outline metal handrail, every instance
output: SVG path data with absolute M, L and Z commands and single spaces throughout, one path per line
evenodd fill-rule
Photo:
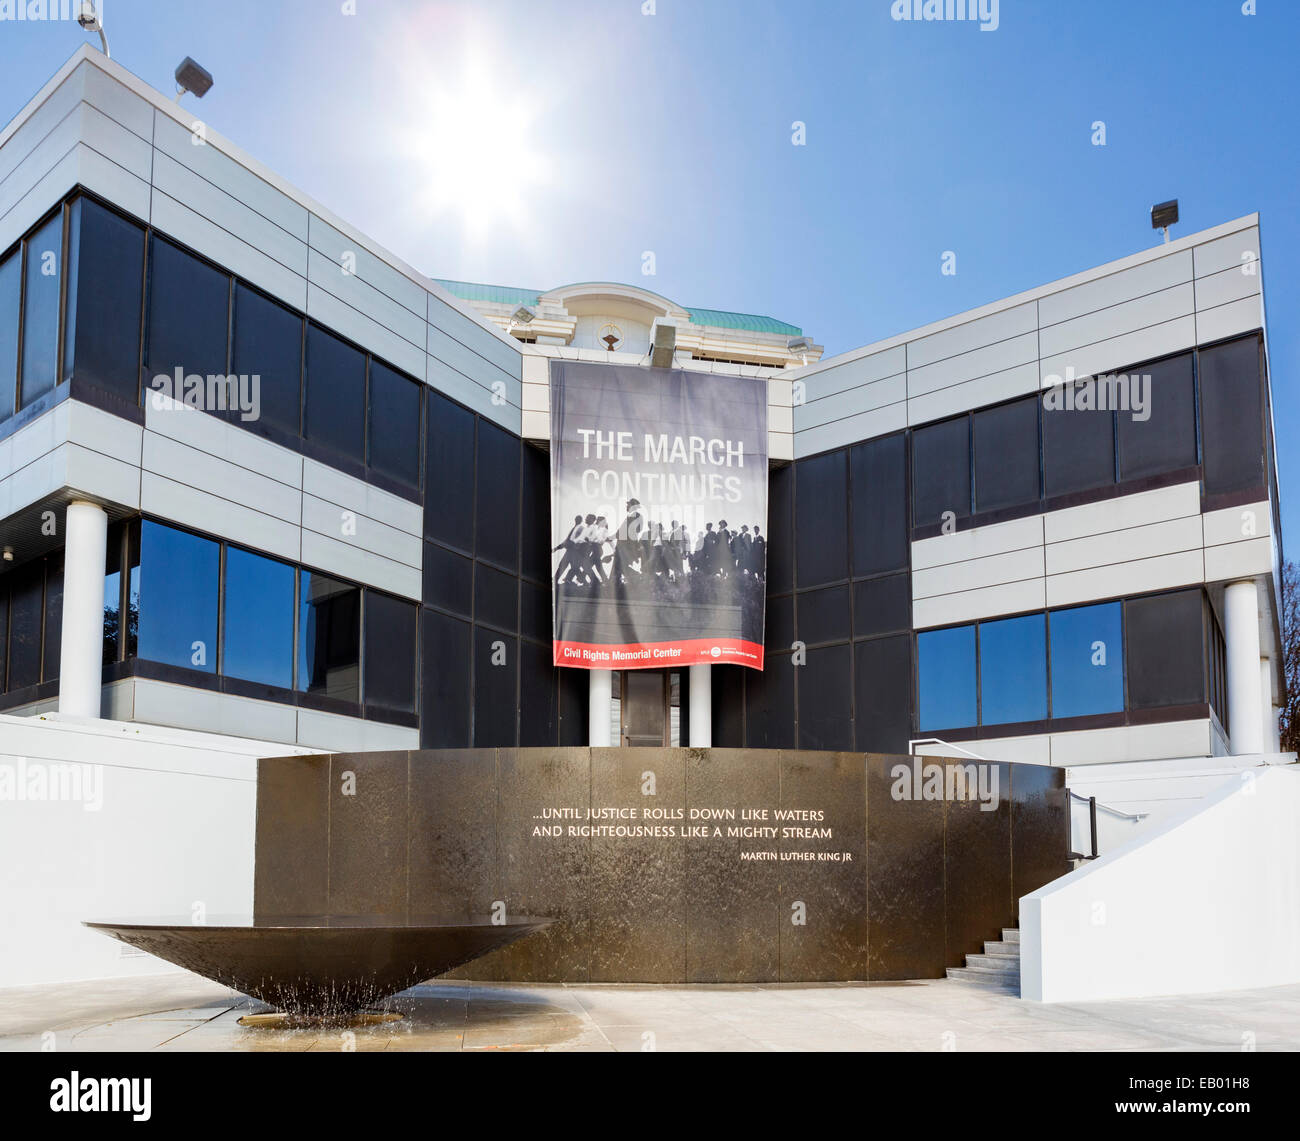
M 976 760 L 987 761 L 991 759 L 936 737 L 915 739 L 909 741 L 909 754 L 914 755 L 914 746 L 927 744 L 938 745 L 962 753 Z

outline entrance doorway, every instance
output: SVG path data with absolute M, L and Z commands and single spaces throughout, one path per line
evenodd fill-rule
M 612 680 L 613 737 L 621 746 L 660 747 L 678 746 L 682 739 L 681 699 L 683 675 L 678 671 L 656 670 L 630 670 L 617 672 Z

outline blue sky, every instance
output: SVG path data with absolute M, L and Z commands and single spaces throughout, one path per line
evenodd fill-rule
M 1175 236 L 1259 211 L 1285 518 L 1290 535 L 1300 535 L 1300 497 L 1287 494 L 1300 468 L 1288 445 L 1300 420 L 1292 379 L 1300 356 L 1297 196 L 1300 174 L 1300 104 L 1293 75 L 1300 44 L 1300 2 L 1257 0 L 1257 15 L 1243 15 L 1242 0 L 999 0 L 997 31 L 961 24 L 894 22 L 890 0 L 653 0 L 654 15 L 643 15 L 643 0 L 356 0 L 349 15 L 342 0 L 107 0 L 104 12 L 114 59 L 163 90 L 186 53 L 213 71 L 217 84 L 198 107 L 210 125 L 426 274 L 540 288 L 593 279 L 639 282 L 687 305 L 758 312 L 798 324 L 834 354 L 1152 246 L 1149 205 L 1178 196 L 1183 216 Z M 75 24 L 0 23 L 0 120 L 14 115 L 86 37 Z M 956 251 L 957 275 L 940 274 L 942 251 Z M 1093 121 L 1106 122 L 1107 146 L 1091 145 Z M 655 277 L 642 276 L 642 252 L 655 252 Z M 806 123 L 806 146 L 791 145 L 794 122 Z

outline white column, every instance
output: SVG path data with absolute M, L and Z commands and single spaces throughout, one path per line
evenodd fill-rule
M 711 716 L 712 712 L 711 689 L 711 664 L 697 664 L 689 666 L 689 746 L 697 748 L 711 747 Z
M 1262 657 L 1259 664 L 1260 670 L 1262 732 L 1262 751 L 1275 752 L 1274 740 L 1276 719 L 1276 709 L 1272 702 L 1272 673 L 1269 659 Z
M 101 697 L 107 516 L 102 506 L 86 501 L 73 501 L 66 509 L 64 577 L 58 712 L 94 718 L 101 716 Z
M 1230 583 L 1225 590 L 1226 657 L 1229 719 L 1232 756 L 1264 752 L 1259 638 L 1257 593 L 1254 580 Z
M 589 670 L 589 747 L 607 747 L 613 744 L 611 737 L 612 670 Z

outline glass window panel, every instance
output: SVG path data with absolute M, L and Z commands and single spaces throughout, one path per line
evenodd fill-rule
M 848 578 L 847 456 L 844 450 L 796 462 L 795 467 L 795 511 L 796 529 L 795 573 L 798 587 L 815 586 Z
M 797 633 L 798 639 L 808 645 L 850 640 L 849 593 L 846 585 L 811 591 L 806 591 L 796 595 Z
M 1025 616 L 981 623 L 979 627 L 980 705 L 980 724 L 989 725 L 1044 720 L 1047 716 L 1047 655 L 1045 614 L 1034 614 Z
M 549 587 L 543 587 L 524 580 L 520 580 L 520 632 L 523 636 L 546 642 L 549 648 L 552 637 L 551 591 Z
M 1263 394 L 1260 339 L 1256 334 L 1251 336 L 1199 351 L 1199 366 L 1205 489 L 1211 495 L 1265 487 Z
M 798 736 L 800 749 L 847 750 L 853 748 L 852 699 L 852 649 L 848 644 L 809 650 L 806 664 L 798 668 L 796 680 L 798 687 Z
M 1192 354 L 1188 353 L 1174 358 L 1141 366 L 1127 374 L 1129 409 L 1117 411 L 1120 478 L 1125 480 L 1193 467 L 1197 462 L 1196 422 Z M 1132 396 L 1136 387 L 1137 399 Z
M 299 435 L 303 333 L 303 318 L 238 281 L 235 285 L 232 350 L 232 373 L 258 378 L 258 417 L 255 423 L 294 436 Z M 246 425 L 254 422 L 242 421 L 237 412 L 227 416 Z
M 1115 481 L 1114 410 L 1098 410 L 1089 396 L 1094 390 L 1083 381 L 1067 389 L 1051 390 L 1044 399 L 1043 418 L 1043 441 L 1045 494 L 1050 497 L 1112 485 Z
M 1115 602 L 1049 612 L 1049 625 L 1052 705 L 1050 714 L 1054 719 L 1122 711 L 1124 707 L 1123 644 L 1121 603 Z
M 795 746 L 795 674 L 801 667 L 794 667 L 790 653 L 772 655 L 766 659 L 764 671 L 742 670 L 745 696 L 745 746 L 752 748 L 791 748 Z
M 424 547 L 423 590 L 423 599 L 426 604 L 455 612 L 468 618 L 472 616 L 471 612 L 473 593 L 473 564 L 470 560 L 433 543 L 426 543 Z
M 1038 397 L 1028 398 L 974 413 L 972 426 L 974 449 L 976 510 L 987 511 L 1034 503 L 1039 499 L 1039 464 Z
M 477 495 L 476 526 L 477 555 L 512 570 L 518 566 L 520 443 L 519 438 L 481 419 L 478 426 Z
M 520 747 L 554 745 L 557 741 L 559 712 L 557 670 L 552 666 L 551 647 L 530 643 L 520 643 L 521 656 L 519 719 Z
M 63 216 L 60 210 L 25 242 L 26 259 L 20 398 L 23 408 L 54 388 L 57 380 L 60 291 L 62 267 Z
M 514 637 L 484 628 L 474 627 L 474 720 L 473 747 L 508 747 L 516 744 L 518 642 Z
M 293 684 L 294 620 L 294 568 L 281 562 L 228 545 L 226 555 L 224 610 L 223 674 L 249 681 L 289 689 Z
M 854 635 L 860 637 L 912 629 L 912 602 L 910 574 L 904 573 L 856 582 L 854 586 Z
M 768 541 L 766 545 L 767 590 L 769 594 L 780 594 L 793 590 L 794 540 L 792 512 L 794 464 L 788 464 L 769 472 L 769 506 Z
M 421 747 L 426 748 L 465 748 L 471 745 L 470 670 L 466 668 L 471 649 L 469 624 L 432 610 L 424 610 L 422 614 L 421 697 Z M 563 671 L 577 673 L 586 671 Z
M 107 540 L 104 597 L 103 641 L 102 661 L 105 666 L 119 660 L 121 643 L 122 579 L 122 533 L 119 527 L 110 527 Z
M 8 688 L 10 692 L 38 684 L 41 676 L 41 639 L 43 608 L 44 569 L 43 560 L 37 560 L 6 574 L 10 591 L 10 604 Z
M 428 394 L 425 507 L 425 536 L 469 552 L 473 551 L 474 501 L 475 415 L 433 392 Z
M 154 235 L 150 247 L 148 336 L 147 343 L 147 386 L 157 377 L 165 376 L 174 382 L 175 369 L 180 368 L 184 376 L 226 375 L 230 281 L 227 275 Z
M 43 629 L 44 638 L 42 680 L 51 681 L 58 678 L 60 670 L 64 561 L 63 553 L 47 556 Z
M 417 662 L 417 607 L 412 603 L 373 591 L 367 590 L 365 598 L 365 704 L 394 710 L 415 712 L 415 681 Z
M 1129 708 L 1139 709 L 1205 702 L 1205 663 L 1204 609 L 1201 590 L 1194 589 L 1178 592 L 1126 600 L 1124 604 L 1124 618 L 1127 634 L 1127 669 Z
M 134 404 L 139 402 L 140 362 L 140 333 L 143 303 L 143 279 L 146 232 L 139 226 L 83 196 L 73 204 L 70 216 L 68 269 L 69 281 L 65 326 L 64 379 L 75 379 L 114 393 Z
M 764 644 L 769 653 L 789 652 L 795 639 L 794 626 L 794 596 L 772 597 L 767 598 L 765 621 Z
M 902 433 L 857 445 L 851 449 L 850 464 L 852 488 L 853 540 L 853 573 L 859 576 L 908 567 L 909 558 L 909 537 L 907 532 L 906 437 Z
M 917 675 L 919 728 L 923 732 L 974 726 L 977 722 L 975 627 L 970 625 L 918 633 L 917 638 Z
M 304 421 L 304 436 L 359 464 L 364 463 L 365 430 L 366 366 L 365 356 L 358 350 L 309 322 L 307 333 L 306 390 Z
M 898 754 L 906 753 L 911 734 L 912 672 L 910 635 L 905 634 L 859 642 L 854 645 L 854 675 L 856 695 L 856 750 Z
M 968 416 L 958 418 L 915 429 L 912 440 L 913 460 L 913 525 L 917 527 L 936 526 L 942 524 L 948 511 L 957 519 L 969 517 L 971 496 L 970 477 L 970 433 Z
M 16 411 L 18 339 L 21 299 L 22 261 L 20 248 L 0 263 L 0 421 L 5 420 Z
M 522 482 L 520 574 L 541 582 L 548 582 L 550 578 L 550 549 L 549 532 L 550 510 L 550 477 L 548 453 L 540 448 L 525 442 L 522 449 Z
M 216 668 L 219 562 L 219 544 L 213 541 L 147 520 L 141 526 L 138 654 L 142 659 L 215 674 Z
M 354 703 L 359 703 L 360 591 L 358 587 L 312 571 L 302 570 L 299 579 L 299 653 L 297 686 L 300 691 Z
M 421 429 L 420 416 L 421 386 L 407 377 L 372 359 L 369 386 L 368 463 L 373 470 L 418 491 L 420 479 L 420 451 Z
M 7 582 L 0 581 L 0 693 L 6 692 L 7 686 L 8 639 L 9 625 L 9 595 Z

